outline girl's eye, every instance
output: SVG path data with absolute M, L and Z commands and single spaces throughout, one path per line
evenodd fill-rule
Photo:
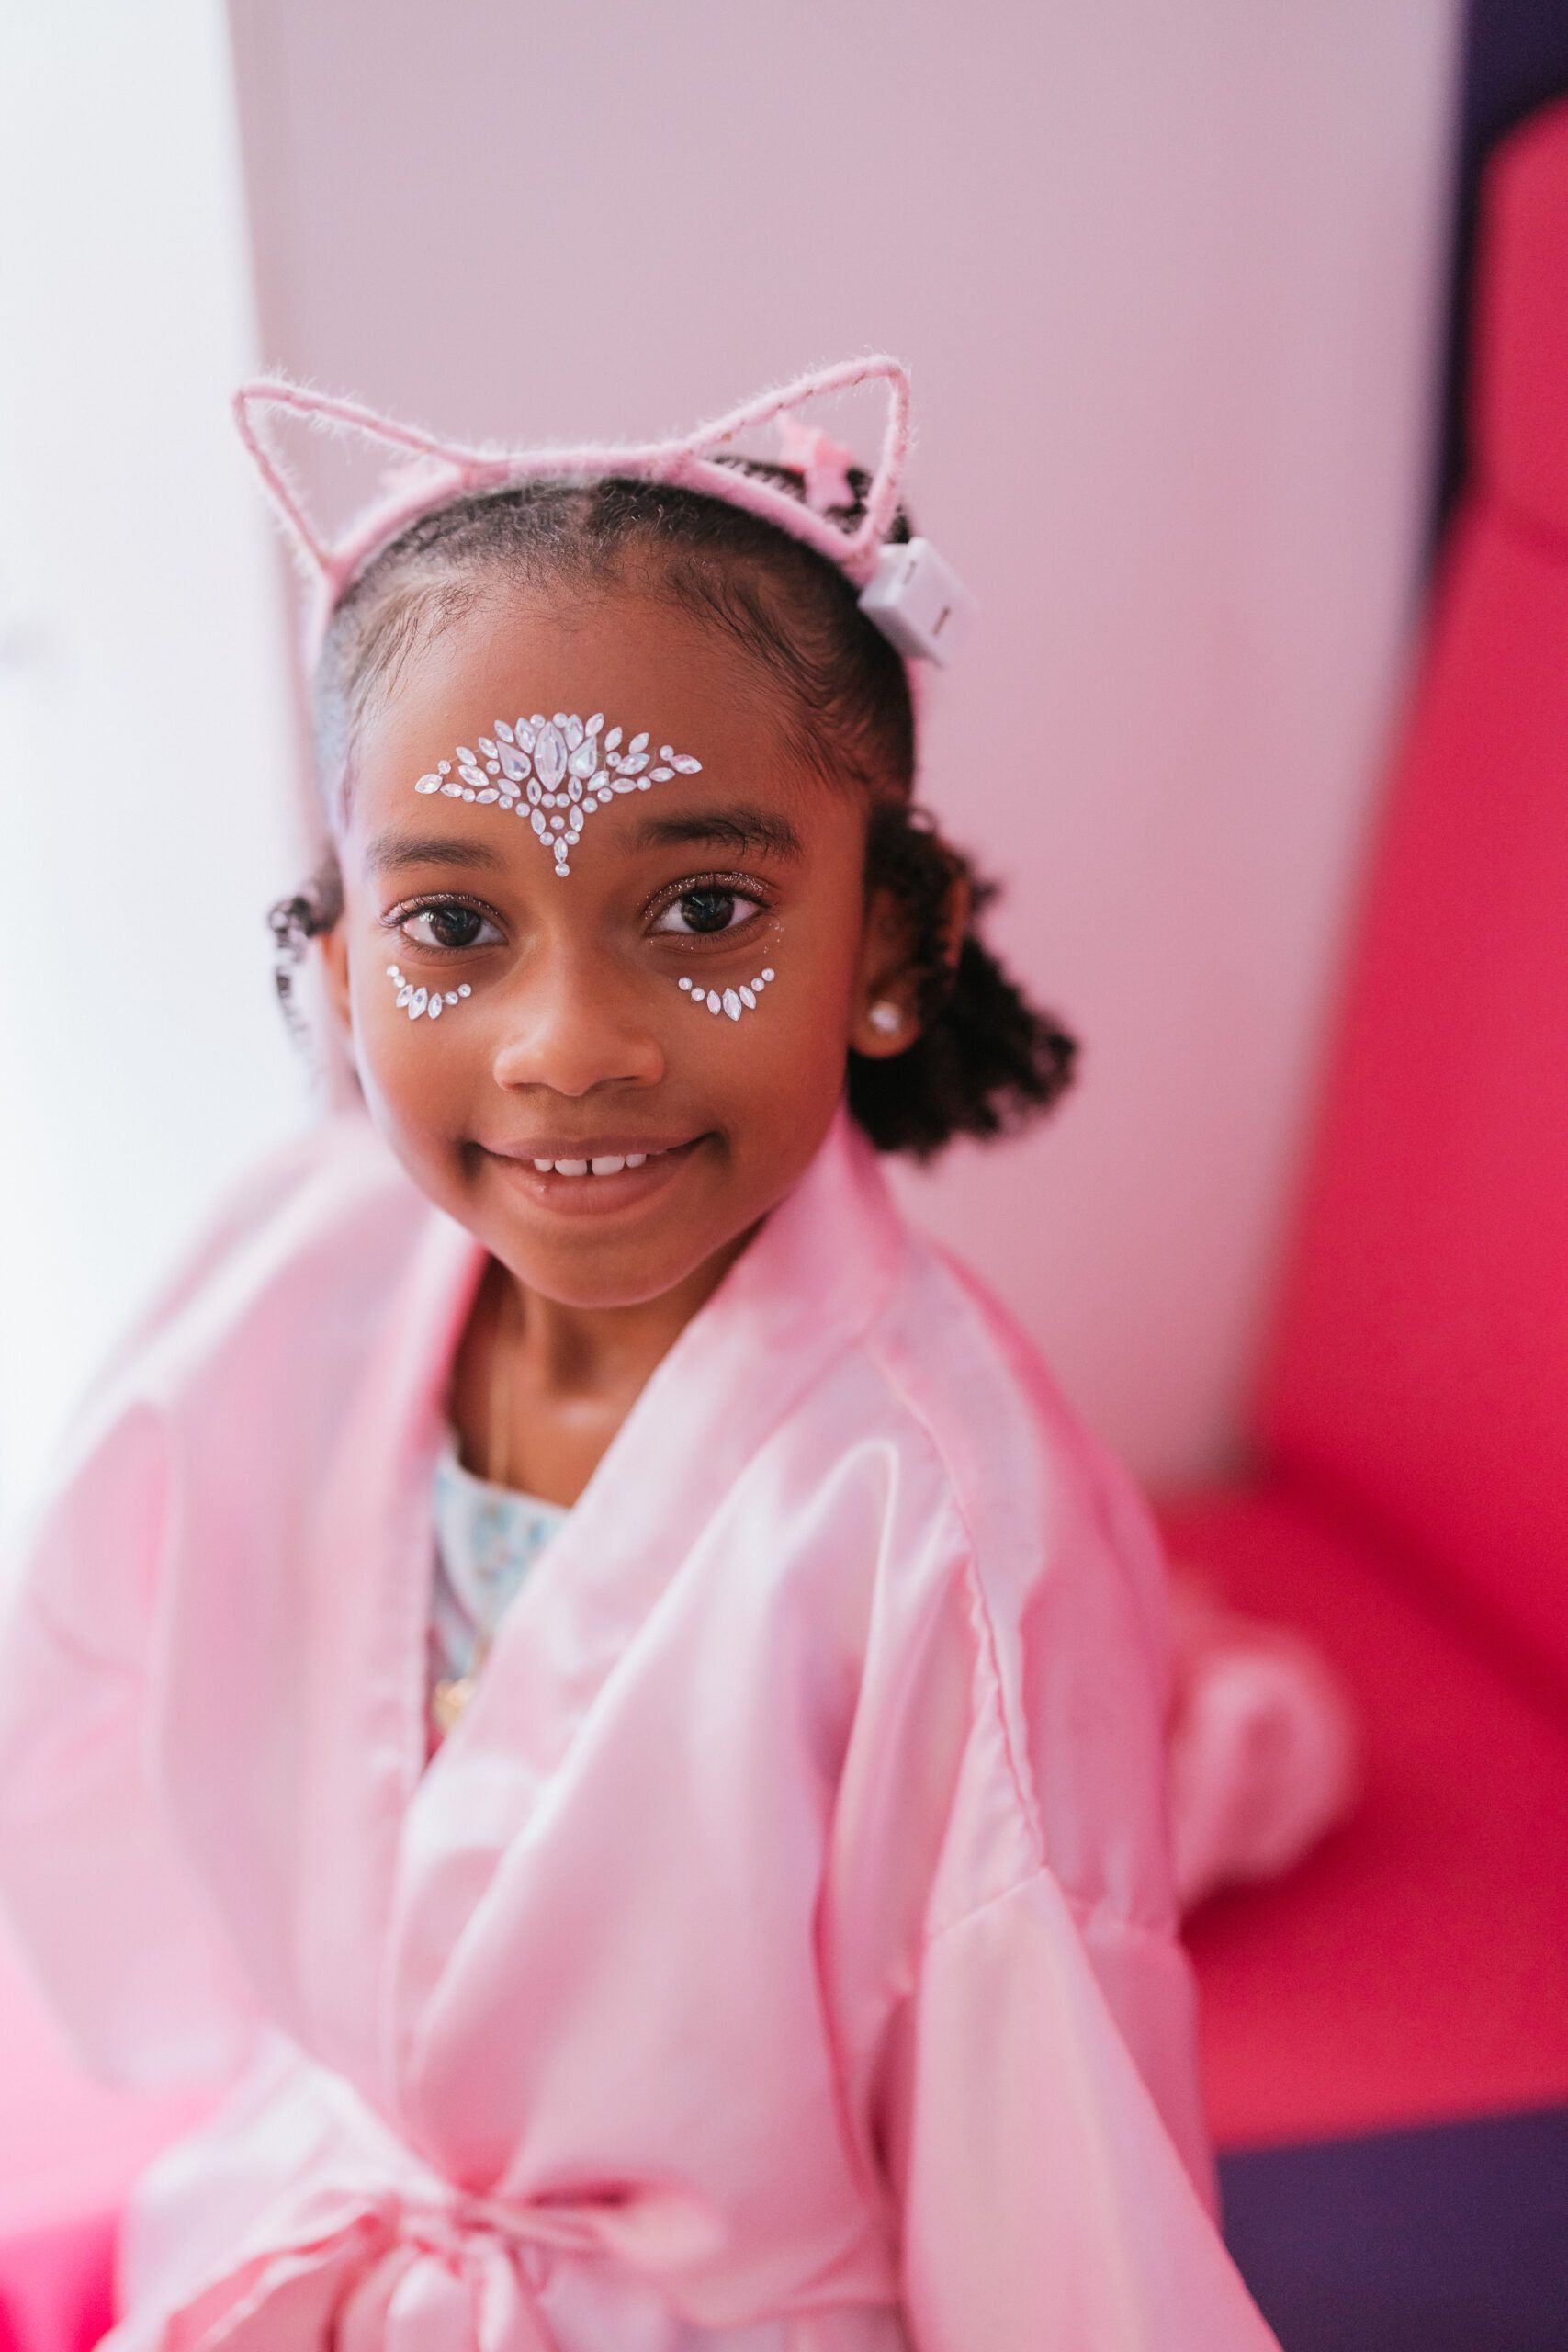
M 743 896 L 731 887 L 705 886 L 686 892 L 664 910 L 655 926 L 656 931 L 688 935 L 721 933 L 747 921 L 761 910 L 760 901 Z
M 399 921 L 398 931 L 413 946 L 450 950 L 498 944 L 502 935 L 495 926 L 477 910 L 457 902 L 419 908 Z

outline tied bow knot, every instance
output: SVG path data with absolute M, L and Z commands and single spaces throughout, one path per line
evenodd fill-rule
M 504 2205 L 468 2193 L 422 2199 L 389 2191 L 357 2197 L 338 2193 L 312 2202 L 311 2216 L 211 2281 L 169 2317 L 159 2352 L 275 2352 L 285 2344 L 299 2352 L 559 2352 L 536 2301 L 536 2284 L 527 2267 L 528 2244 L 587 2250 L 602 2243 L 589 2215 L 539 2206 Z

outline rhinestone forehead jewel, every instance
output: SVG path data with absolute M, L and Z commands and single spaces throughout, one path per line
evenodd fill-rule
M 587 817 L 615 798 L 682 774 L 700 773 L 702 762 L 666 744 L 650 752 L 649 733 L 640 731 L 626 742 L 620 725 L 605 730 L 603 712 L 586 718 L 558 711 L 550 718 L 537 713 L 513 722 L 495 720 L 491 736 L 477 737 L 477 749 L 463 745 L 415 782 L 415 792 L 497 806 L 527 820 L 539 841 L 553 853 L 557 875 L 568 875 L 570 851 L 581 837 Z

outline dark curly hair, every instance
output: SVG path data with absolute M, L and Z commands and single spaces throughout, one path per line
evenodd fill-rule
M 906 1050 L 886 1059 L 848 1053 L 849 1108 L 877 1148 L 929 1159 L 957 1135 L 990 1138 L 1053 1105 L 1072 1077 L 1077 1046 L 1055 1020 L 1031 1004 L 978 936 L 977 918 L 997 894 L 912 800 L 916 728 L 904 661 L 859 607 L 856 589 L 832 562 L 762 517 L 701 492 L 645 481 L 615 477 L 591 482 L 550 479 L 459 497 L 415 519 L 371 559 L 333 611 L 316 671 L 312 715 L 319 780 L 330 824 L 340 825 L 353 791 L 355 751 L 363 715 L 423 641 L 460 616 L 498 579 L 592 595 L 611 584 L 649 585 L 732 640 L 768 676 L 795 752 L 831 784 L 862 787 L 869 797 L 864 891 L 886 890 L 902 914 L 911 941 L 919 1034 Z M 343 910 L 342 880 L 332 852 L 309 884 L 272 909 L 278 995 L 293 1022 L 292 970 L 309 937 L 332 928 Z M 947 935 L 954 883 L 968 886 L 969 921 L 956 944 Z M 800 474 L 738 458 L 730 461 L 800 492 Z M 852 526 L 862 510 L 868 478 L 850 472 L 855 504 L 835 512 Z M 910 521 L 900 513 L 890 536 L 907 540 Z

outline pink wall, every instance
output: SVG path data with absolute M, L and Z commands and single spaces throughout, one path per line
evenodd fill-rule
M 540 437 L 675 428 L 811 361 L 886 345 L 912 363 L 922 432 L 912 484 L 919 516 L 984 600 L 974 646 L 932 699 L 925 797 L 1010 885 L 995 932 L 1038 991 L 1087 1041 L 1082 1090 L 1033 1139 L 910 1182 L 920 1210 L 1009 1295 L 1090 1418 L 1156 1481 L 1197 1476 L 1231 1452 L 1288 1201 L 1347 900 L 1397 682 L 1422 525 L 1455 25 L 1450 0 L 1259 7 L 1251 0 L 1132 0 L 955 9 L 925 0 L 805 0 L 764 10 L 704 0 L 515 6 L 479 0 L 231 0 L 266 360 L 463 435 Z

